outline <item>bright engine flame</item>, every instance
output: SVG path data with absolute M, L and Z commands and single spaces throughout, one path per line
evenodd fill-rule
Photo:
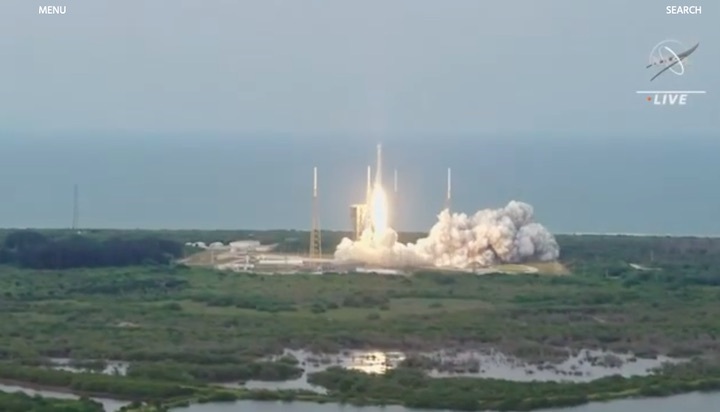
M 376 237 L 384 234 L 388 226 L 388 204 L 387 197 L 384 190 L 381 185 L 376 183 L 373 189 L 370 201 L 370 214 L 373 233 Z

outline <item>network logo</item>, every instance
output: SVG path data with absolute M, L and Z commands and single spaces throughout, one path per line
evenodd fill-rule
M 668 70 L 678 76 L 684 75 L 686 66 L 684 60 L 698 48 L 699 42 L 690 48 L 686 48 L 681 42 L 671 39 L 662 41 L 653 47 L 650 53 L 649 59 L 649 63 L 645 68 L 658 67 L 664 67 L 649 80 L 652 81 Z M 676 50 L 685 50 L 677 53 Z
M 669 71 L 677 76 L 684 76 L 687 65 L 687 58 L 698 48 L 699 42 L 691 47 L 687 47 L 677 40 L 669 39 L 660 42 L 652 48 L 646 69 L 660 67 L 661 69 L 651 77 L 650 81 L 654 80 L 661 75 Z M 689 95 L 704 95 L 706 92 L 702 90 L 640 90 L 635 93 L 645 95 L 646 101 L 656 106 L 687 106 Z

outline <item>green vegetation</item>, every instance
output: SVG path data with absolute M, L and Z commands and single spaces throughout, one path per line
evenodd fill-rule
M 146 379 L 87 373 L 76 373 L 4 363 L 0 367 L 0 379 L 8 381 L 23 382 L 44 386 L 66 388 L 85 394 L 106 395 L 122 399 L 140 400 L 163 399 L 191 395 L 195 392 L 192 388 L 173 383 Z
M 19 270 L 6 267 L 0 273 L 1 309 L 6 315 L 0 327 L 0 358 L 30 358 L 43 356 L 140 361 L 170 360 L 195 364 L 246 363 L 247 358 L 278 352 L 284 347 L 307 347 L 326 351 L 365 346 L 401 348 L 411 342 L 427 349 L 468 344 L 493 344 L 510 353 L 529 353 L 552 347 L 601 348 L 648 353 L 696 354 L 720 349 L 716 338 L 720 332 L 720 288 L 693 284 L 682 286 L 649 279 L 635 286 L 603 275 L 545 277 L 541 275 L 486 276 L 425 274 L 410 278 L 372 275 L 276 276 L 219 273 L 211 270 L 162 267 L 52 271 Z
M 74 400 L 66 400 L 50 399 L 39 397 L 33 397 L 20 393 L 15 393 L 11 394 L 0 392 L 0 411 L 7 412 L 105 412 L 101 404 L 88 399 Z
M 501 275 L 456 275 L 427 272 L 410 277 L 367 275 L 286 276 L 222 273 L 209 269 L 157 264 L 132 266 L 41 270 L 16 267 L 16 262 L 0 267 L 0 379 L 66 388 L 80 393 L 101 393 L 127 399 L 173 403 L 225 398 L 342 400 L 371 403 L 404 403 L 410 406 L 467 409 L 484 405 L 499 409 L 528 409 L 640 394 L 665 394 L 697 388 L 716 389 L 720 320 L 720 239 L 589 236 L 560 236 L 563 260 L 574 274 L 566 276 L 535 274 Z M 298 360 L 264 361 L 260 358 L 289 347 L 328 352 L 360 347 L 425 350 L 488 345 L 531 361 L 557 360 L 566 355 L 566 348 L 600 348 L 651 356 L 659 353 L 702 358 L 704 365 L 666 371 L 661 377 L 605 380 L 587 384 L 528 384 L 472 379 L 448 379 L 441 384 L 408 367 L 383 377 L 333 370 L 312 378 L 334 390 L 328 398 L 308 393 L 231 391 L 208 387 L 213 382 L 292 379 L 302 374 Z M 145 232 L 89 231 L 81 236 L 99 244 L 120 238 L 123 242 L 158 237 L 180 244 L 189 241 L 227 241 L 244 237 L 235 232 Z M 94 359 L 130 361 L 127 377 L 47 370 L 47 357 L 73 358 L 77 366 L 98 371 L 103 366 Z M 261 242 L 300 248 L 307 234 L 280 231 L 254 234 Z M 31 234 L 29 239 L 0 233 L 6 252 L 14 253 L 41 239 Z M 59 231 L 39 231 L 41 237 L 56 242 L 71 234 Z
M 183 245 L 172 241 L 149 237 L 138 239 L 125 239 L 116 237 L 105 240 L 99 240 L 76 234 L 72 234 L 56 237 L 49 237 L 35 231 L 27 230 L 21 230 L 6 234 L 3 245 L 0 249 L 0 263 L 13 264 L 26 268 L 45 269 L 63 269 L 85 267 L 129 266 L 143 264 L 169 263 L 183 254 Z
M 245 364 L 236 363 L 217 365 L 207 365 L 160 362 L 144 363 L 133 363 L 129 369 L 128 376 L 141 378 L 165 380 L 165 381 L 190 383 L 195 382 L 225 382 L 255 380 L 270 381 L 282 381 L 299 378 L 303 372 L 302 368 L 283 362 L 272 362 L 250 361 Z

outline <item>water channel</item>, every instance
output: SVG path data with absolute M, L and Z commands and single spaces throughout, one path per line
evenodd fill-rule
M 603 403 L 592 403 L 575 407 L 546 409 L 541 412 L 625 412 L 629 411 L 638 412 L 707 412 L 720 410 L 720 393 L 692 393 L 663 398 L 647 398 L 620 400 Z M 300 402 L 285 403 L 279 402 L 238 401 L 230 403 L 195 404 L 185 408 L 176 408 L 170 412 L 345 412 L 421 412 L 398 406 L 374 407 L 356 407 L 347 405 Z M 62 399 L 77 399 L 77 395 L 47 390 L 37 390 L 17 386 L 0 384 L 0 391 L 9 392 L 23 392 L 27 394 Z M 105 399 L 92 398 L 103 404 L 106 412 L 116 412 L 128 402 Z
M 703 412 L 720 411 L 720 393 L 691 393 L 664 398 L 651 398 L 620 400 L 603 403 L 592 403 L 575 407 L 546 409 L 538 412 L 680 412 Z M 274 402 L 239 401 L 234 403 L 220 404 L 199 404 L 184 408 L 174 409 L 170 412 L 423 412 L 398 406 L 374 407 L 357 407 L 334 404 L 320 404 L 300 402 L 285 403 Z M 425 409 L 424 412 L 434 412 Z
M 438 352 L 425 355 L 447 366 L 442 370 L 427 371 L 433 376 L 468 376 L 525 381 L 532 380 L 587 381 L 615 374 L 626 376 L 645 375 L 665 363 L 675 363 L 681 360 L 661 357 L 653 359 L 639 359 L 632 356 L 594 351 L 580 351 L 563 362 L 552 365 L 530 365 L 499 353 L 457 352 L 450 353 Z M 296 358 L 305 371 L 302 377 L 293 381 L 275 382 L 250 381 L 243 383 L 226 383 L 221 385 L 229 387 L 243 386 L 250 389 L 306 389 L 324 392 L 323 388 L 310 385 L 307 381 L 307 374 L 335 366 L 360 370 L 370 373 L 383 373 L 397 366 L 407 355 L 400 352 L 350 351 L 332 355 L 320 355 L 302 351 L 286 350 L 283 356 L 291 355 Z M 621 400 L 604 403 L 593 403 L 576 407 L 544 410 L 546 412 L 624 412 L 630 410 L 634 412 L 706 412 L 720 409 L 720 393 L 705 394 L 693 393 L 664 398 L 654 398 Z M 398 406 L 376 407 L 356 407 L 347 405 L 298 402 L 289 403 L 273 402 L 239 401 L 231 403 L 219 403 L 199 404 L 173 410 L 173 412 L 408 412 L 412 410 Z M 0 392 L 23 392 L 27 394 L 62 399 L 75 399 L 79 397 L 69 393 L 0 384 Z M 128 362 L 106 361 L 106 368 L 95 373 L 125 375 L 129 366 Z M 76 372 L 89 372 L 73 366 L 70 359 L 52 359 L 52 368 Z M 129 402 L 93 398 L 104 405 L 106 412 L 115 412 Z M 612 366 L 603 360 L 609 356 L 614 360 Z

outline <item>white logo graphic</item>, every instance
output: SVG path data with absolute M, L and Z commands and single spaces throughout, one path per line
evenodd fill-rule
M 685 65 L 684 60 L 698 48 L 699 42 L 691 48 L 679 53 L 669 46 L 673 46 L 677 49 L 683 49 L 685 48 L 681 42 L 671 39 L 662 41 L 653 47 L 650 53 L 649 59 L 649 63 L 646 68 L 657 66 L 664 66 L 663 69 L 652 77 L 651 81 L 666 71 L 669 70 L 676 75 L 681 76 L 685 73 Z

